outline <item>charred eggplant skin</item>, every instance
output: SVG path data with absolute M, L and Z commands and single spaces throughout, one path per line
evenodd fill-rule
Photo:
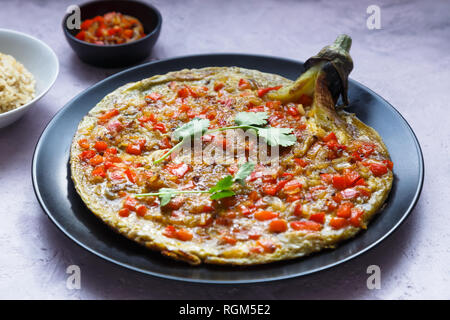
M 335 105 L 341 95 L 344 104 L 348 106 L 348 98 L 347 94 L 348 88 L 348 77 L 353 68 L 353 62 L 349 52 L 352 41 L 350 37 L 346 35 L 340 35 L 333 44 L 325 47 L 316 55 L 308 59 L 305 63 L 305 71 L 294 83 L 287 87 L 282 88 L 269 94 L 269 98 L 286 102 L 292 102 L 297 100 L 302 94 L 313 95 L 317 84 L 316 80 L 319 76 L 322 77 L 324 73 L 326 77 L 326 85 L 333 99 Z
M 322 62 L 327 62 L 322 66 L 322 71 L 326 73 L 327 76 L 328 88 L 332 94 L 335 103 L 340 95 L 342 95 L 343 104 L 348 105 L 348 77 L 353 68 L 353 61 L 349 53 L 352 43 L 352 39 L 347 35 L 339 35 L 332 45 L 324 47 L 318 54 L 308 59 L 305 63 L 305 70 L 307 70 L 314 66 L 319 64 Z

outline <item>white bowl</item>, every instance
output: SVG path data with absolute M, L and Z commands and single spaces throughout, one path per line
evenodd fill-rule
M 36 81 L 35 90 L 35 98 L 28 103 L 17 108 L 0 114 L 0 128 L 7 126 L 17 120 L 22 116 L 41 98 L 45 95 L 55 82 L 59 71 L 59 64 L 57 56 L 50 47 L 43 42 L 31 36 L 16 31 L 0 28 L 0 52 L 6 54 L 13 56 L 17 61 L 23 64 L 28 71 L 32 73 Z

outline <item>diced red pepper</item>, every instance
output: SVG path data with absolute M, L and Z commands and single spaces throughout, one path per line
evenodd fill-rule
M 259 211 L 254 214 L 255 219 L 259 220 L 260 221 L 264 221 L 273 219 L 277 217 L 278 217 L 278 213 L 270 211 Z
M 140 206 L 136 209 L 136 211 L 137 215 L 143 217 L 145 216 L 148 210 L 146 206 L 142 205 Z
M 239 85 L 239 90 L 251 89 L 251 83 L 244 79 L 240 79 L 239 82 L 238 87 Z
M 274 86 L 276 87 L 271 87 L 259 89 L 258 91 L 258 95 L 259 97 L 263 97 L 265 95 L 269 92 L 274 90 L 278 90 L 283 86 Z
M 324 224 L 325 220 L 325 213 L 323 212 L 318 212 L 310 215 L 309 220 L 322 224 Z
M 123 208 L 126 208 L 132 211 L 134 211 L 136 210 L 137 200 L 133 197 L 130 196 L 126 198 L 123 204 Z
M 190 93 L 190 92 L 187 87 L 183 87 L 178 90 L 177 95 L 182 98 L 186 98 L 189 97 Z
M 353 188 L 348 188 L 346 189 L 345 189 L 340 192 L 342 199 L 346 199 L 347 200 L 356 198 L 359 194 L 358 190 L 357 190 Z
M 288 226 L 286 220 L 282 219 L 275 219 L 277 220 L 272 220 L 269 225 L 269 231 L 277 233 L 285 232 L 287 230 Z
M 97 155 L 95 156 L 89 160 L 90 165 L 95 166 L 99 165 L 99 164 L 103 163 L 104 159 L 101 155 Z
M 302 184 L 300 180 L 289 180 L 285 185 L 283 189 L 283 191 L 290 193 L 293 193 L 293 191 L 299 192 L 302 187 Z
M 171 173 L 179 178 L 182 178 L 190 169 L 189 165 L 188 165 L 184 163 L 174 164 L 172 163 L 167 166 L 167 170 Z
M 145 99 L 149 100 L 156 101 L 160 99 L 161 99 L 162 95 L 158 93 L 154 92 L 151 93 L 146 96 L 145 95 Z
M 322 225 L 319 223 L 312 221 L 308 221 L 304 220 L 306 221 L 292 221 L 290 224 L 291 228 L 295 230 L 315 231 L 319 231 L 322 229 Z
M 335 188 L 339 190 L 345 189 L 347 186 L 347 182 L 344 176 L 340 175 L 334 175 L 332 178 L 332 183 Z
M 92 176 L 96 177 L 100 177 L 105 178 L 106 176 L 105 168 L 102 166 L 97 166 L 92 172 Z
M 96 155 L 96 152 L 93 150 L 85 150 L 87 151 L 83 151 L 79 156 L 82 161 L 86 161 L 92 158 Z
M 79 146 L 84 149 L 89 149 L 90 147 L 90 145 L 87 139 L 80 139 L 78 142 Z
M 303 214 L 302 204 L 300 203 L 299 203 L 295 206 L 294 211 L 294 215 L 298 216 L 302 216 Z
M 100 152 L 105 151 L 108 147 L 107 143 L 103 141 L 96 141 L 95 145 L 94 146 L 95 149 Z
M 273 196 L 277 194 L 278 190 L 277 186 L 276 185 L 267 183 L 263 185 L 262 189 L 265 194 Z
M 388 168 L 386 165 L 378 163 L 372 162 L 364 162 L 363 165 L 368 166 L 374 176 L 378 177 L 383 175 L 387 173 L 388 172 Z
M 221 90 L 225 85 L 223 84 L 225 83 L 219 82 L 217 83 L 215 83 L 214 86 L 214 90 L 217 91 Z
M 167 130 L 164 124 L 165 123 L 158 123 L 154 124 L 153 128 L 156 130 L 158 130 L 163 133 L 167 133 Z
M 346 180 L 347 187 L 349 187 L 354 186 L 356 182 L 360 179 L 360 176 L 358 172 L 349 169 L 345 169 L 343 173 Z
M 329 223 L 332 228 L 336 230 L 346 227 L 348 225 L 348 221 L 344 218 L 339 217 L 335 217 L 331 219 Z
M 106 112 L 98 117 L 99 120 L 104 121 L 108 120 L 115 116 L 119 114 L 119 111 L 117 109 L 113 109 L 111 110 Z
M 302 167 L 306 167 L 309 163 L 309 162 L 303 159 L 299 158 L 294 158 L 294 162 L 298 165 Z
M 124 217 L 128 217 L 130 213 L 130 210 L 126 208 L 123 208 L 119 210 L 119 216 Z
M 351 216 L 349 220 L 349 221 L 352 226 L 359 227 L 361 226 L 362 218 L 363 214 L 364 216 L 364 211 L 358 208 L 353 208 L 351 212 Z
M 342 202 L 338 208 L 336 215 L 339 217 L 344 218 L 349 218 L 351 215 L 351 210 L 353 207 L 354 206 L 353 203 L 347 202 L 343 203 Z

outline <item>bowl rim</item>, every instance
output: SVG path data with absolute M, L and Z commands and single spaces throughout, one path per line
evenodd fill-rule
M 160 31 L 162 24 L 163 19 L 161 14 L 159 10 L 154 6 L 150 4 L 140 1 L 132 0 L 128 0 L 125 2 L 134 3 L 132 2 L 141 4 L 151 10 L 156 14 L 157 18 L 157 22 L 155 28 L 149 33 L 145 36 L 137 40 L 122 44 L 105 45 L 95 44 L 77 39 L 77 38 L 70 33 L 65 23 L 69 14 L 67 12 L 64 16 L 62 22 L 62 27 L 65 35 L 75 42 L 89 47 L 98 48 L 112 48 L 123 47 L 139 43 L 146 40 L 155 34 Z M 95 3 L 107 2 L 103 0 L 94 0 L 77 5 L 80 9 L 84 6 L 89 5 Z
M 0 113 L 0 118 L 3 118 L 18 112 L 21 110 L 25 109 L 33 104 L 42 98 L 53 86 L 59 74 L 60 67 L 58 58 L 56 54 L 51 47 L 41 40 L 28 34 L 21 32 L 9 29 L 4 28 L 0 28 L 0 33 L 7 33 L 15 35 L 15 36 L 27 38 L 29 41 L 33 41 L 38 43 L 48 51 L 53 58 L 54 63 L 56 67 L 56 72 L 55 70 L 54 76 L 39 95 L 35 96 L 32 100 L 27 103 L 16 108 L 2 113 Z M 33 73 L 33 77 L 35 76 Z

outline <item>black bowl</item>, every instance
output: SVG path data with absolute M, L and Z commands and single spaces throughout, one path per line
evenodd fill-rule
M 136 18 L 142 23 L 146 36 L 138 40 L 123 44 L 115 45 L 98 45 L 79 40 L 74 36 L 81 30 L 77 29 L 69 29 L 66 22 L 70 14 L 68 14 L 64 17 L 62 25 L 66 38 L 69 44 L 81 60 L 89 64 L 102 67 L 121 67 L 134 64 L 144 59 L 149 55 L 159 36 L 162 23 L 162 17 L 159 11 L 151 5 L 136 1 L 108 0 L 106 1 L 93 1 L 80 5 L 81 17 L 81 21 L 93 18 L 99 15 L 103 15 L 109 12 L 113 11 L 132 16 Z

